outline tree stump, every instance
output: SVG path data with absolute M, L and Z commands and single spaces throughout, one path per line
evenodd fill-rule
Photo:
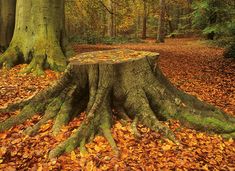
M 5 112 L 21 109 L 21 113 L 0 123 L 0 131 L 4 131 L 17 124 L 21 124 L 26 120 L 30 118 L 36 113 L 42 113 L 43 117 L 39 122 L 25 131 L 28 135 L 34 135 L 47 120 L 54 119 L 54 124 L 52 131 L 54 135 L 58 134 L 62 126 L 68 123 L 72 118 L 77 117 L 82 111 L 86 111 L 86 117 L 82 123 L 72 136 L 52 150 L 49 155 L 50 158 L 56 157 L 65 152 L 71 151 L 80 146 L 83 152 L 85 148 L 84 145 L 98 133 L 102 133 L 106 138 L 116 153 L 118 155 L 118 149 L 112 136 L 110 129 L 112 126 L 112 116 L 115 115 L 119 118 L 133 120 L 132 128 L 135 135 L 138 136 L 139 134 L 136 128 L 137 123 L 140 123 L 155 131 L 159 132 L 164 136 L 177 143 L 179 143 L 170 129 L 162 124 L 161 121 L 173 118 L 179 120 L 182 124 L 195 129 L 220 134 L 226 138 L 235 137 L 235 118 L 224 113 L 215 107 L 204 102 L 199 101 L 196 97 L 189 95 L 175 88 L 162 73 L 157 64 L 158 53 L 120 49 L 115 50 L 101 51 L 80 54 L 71 59 L 66 71 L 58 81 L 52 86 L 44 90 L 30 99 L 10 105 L 0 111 Z

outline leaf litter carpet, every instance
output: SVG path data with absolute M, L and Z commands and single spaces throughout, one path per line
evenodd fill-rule
M 68 154 L 63 155 L 57 159 L 49 161 L 47 159 L 48 152 L 59 143 L 69 137 L 75 128 L 80 124 L 84 117 L 84 113 L 81 117 L 75 119 L 62 129 L 61 133 L 56 137 L 50 136 L 50 129 L 52 126 L 52 120 L 42 127 L 36 136 L 30 137 L 26 136 L 22 133 L 24 129 L 40 120 L 40 115 L 37 115 L 23 124 L 12 128 L 6 132 L 0 133 L 0 170 L 8 171 L 21 170 L 33 170 L 37 171 L 48 170 L 141 170 L 151 171 L 156 170 L 235 170 L 235 144 L 234 140 L 224 140 L 220 137 L 216 135 L 210 135 L 183 127 L 176 121 L 171 121 L 165 122 L 175 133 L 182 144 L 178 146 L 168 140 L 163 138 L 158 134 L 141 125 L 137 126 L 142 136 L 138 139 L 134 138 L 131 132 L 130 123 L 122 123 L 116 120 L 112 130 L 113 136 L 121 153 L 120 158 L 115 157 L 111 148 L 105 138 L 100 136 L 96 137 L 94 141 L 86 145 L 88 152 L 86 156 L 81 156 L 78 149 Z M 99 50 L 118 48 L 127 48 L 137 50 L 143 50 L 159 52 L 161 57 L 159 63 L 163 71 L 172 82 L 179 88 L 189 93 L 222 109 L 231 115 L 235 115 L 235 61 L 231 59 L 222 59 L 223 49 L 207 47 L 194 39 L 168 39 L 165 44 L 154 44 L 151 40 L 145 43 L 116 45 L 74 45 L 74 48 L 77 53 Z M 44 76 L 38 77 L 31 75 L 20 75 L 18 71 L 26 65 L 20 65 L 10 70 L 0 70 L 0 107 L 31 96 L 51 84 L 60 76 L 52 71 L 46 71 Z M 11 116 L 19 112 L 0 114 L 0 122 Z

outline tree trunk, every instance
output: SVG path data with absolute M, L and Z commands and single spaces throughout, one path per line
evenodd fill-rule
M 0 0 L 0 50 L 4 50 L 8 47 L 13 35 L 14 28 L 15 22 L 15 16 L 16 0 Z
M 180 21 L 181 13 L 180 5 L 176 5 L 176 23 L 175 28 L 178 30 L 180 30 L 180 27 L 179 27 L 181 24 L 181 19 Z
M 146 39 L 147 35 L 147 7 L 146 0 L 143 0 L 144 7 L 143 22 L 142 38 L 142 39 Z
M 174 30 L 173 27 L 170 14 L 169 13 L 170 10 L 165 6 L 165 10 L 167 18 L 169 28 L 169 32 L 172 33 L 173 33 Z
M 114 12 L 113 17 L 113 31 L 114 37 L 117 37 L 118 32 L 117 31 L 117 7 L 116 3 L 113 3 L 113 14 Z
M 30 118 L 36 113 L 45 113 L 40 121 L 33 126 L 26 129 L 25 133 L 32 135 L 36 134 L 40 127 L 51 119 L 55 120 L 52 130 L 54 136 L 58 134 L 62 126 L 66 124 L 74 117 L 79 116 L 80 112 L 86 110 L 86 116 L 83 122 L 70 138 L 60 144 L 50 152 L 49 157 L 53 158 L 58 156 L 65 152 L 69 152 L 80 146 L 83 153 L 86 145 L 85 144 L 96 135 L 100 133 L 104 135 L 118 156 L 118 149 L 111 134 L 112 121 L 113 115 L 119 118 L 130 120 L 133 119 L 132 127 L 134 135 L 139 136 L 136 126 L 137 122 L 143 124 L 155 131 L 159 132 L 164 136 L 177 143 L 179 143 L 170 129 L 162 124 L 159 120 L 166 120 L 171 118 L 180 120 L 185 125 L 200 130 L 217 133 L 227 138 L 235 138 L 235 119 L 212 106 L 180 91 L 173 86 L 162 73 L 156 64 L 157 53 L 145 52 L 129 50 L 110 50 L 108 51 L 102 51 L 85 53 L 71 59 L 67 70 L 57 83 L 36 95 L 32 98 L 15 104 L 10 105 L 6 108 L 0 110 L 0 112 L 8 112 L 21 109 L 21 113 L 8 119 L 0 124 L 0 131 L 6 130 L 15 125 L 23 123 Z
M 136 24 L 135 37 L 137 38 L 141 37 L 139 35 L 139 31 L 141 27 L 141 16 L 138 11 L 138 14 L 136 18 Z
M 193 11 L 192 8 L 192 6 L 193 0 L 187 0 L 187 9 L 188 21 L 189 29 L 192 29 L 192 19 L 191 15 Z
M 157 42 L 163 43 L 164 42 L 165 32 L 165 22 L 164 24 L 165 16 L 165 0 L 160 0 L 160 14 L 158 26 Z
M 209 20 L 209 24 L 210 26 L 215 24 L 217 21 L 217 12 L 214 12 L 210 15 Z M 207 34 L 207 39 L 210 40 L 214 40 L 215 34 L 215 32 L 213 31 Z
M 114 17 L 113 2 L 110 0 L 108 0 L 108 7 L 109 11 L 107 12 L 108 14 L 108 35 L 109 37 L 113 37 L 114 35 Z
M 48 68 L 59 71 L 63 71 L 66 65 L 66 59 L 62 50 L 62 47 L 65 36 L 64 27 L 64 0 L 53 0 L 49 1 L 45 0 L 23 0 L 25 1 L 18 0 L 16 7 L 16 23 L 13 37 L 9 47 L 6 51 L 0 58 L 0 64 L 10 67 L 20 63 L 30 63 L 24 72 L 34 72 L 37 74 L 42 74 L 44 68 Z

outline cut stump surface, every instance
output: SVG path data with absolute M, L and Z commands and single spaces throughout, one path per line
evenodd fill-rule
M 126 62 L 135 61 L 144 58 L 155 58 L 159 56 L 159 53 L 150 52 L 144 51 L 137 51 L 125 49 L 113 49 L 115 50 L 98 51 L 83 53 L 76 56 L 70 59 L 70 63 L 71 65 L 80 64 L 103 64 L 101 63 L 109 64 L 122 63 Z

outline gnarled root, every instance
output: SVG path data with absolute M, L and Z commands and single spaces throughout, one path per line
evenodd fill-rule
M 160 113 L 159 118 L 160 117 L 166 120 L 171 118 L 179 120 L 182 124 L 186 126 L 197 130 L 206 131 L 210 133 L 215 133 L 220 134 L 224 137 L 230 138 L 234 138 L 235 128 L 235 118 L 227 114 L 213 106 L 205 102 L 200 101 L 195 97 L 187 94 L 177 89 L 170 83 L 166 77 L 164 77 L 160 69 L 155 70 L 155 75 L 158 81 L 153 83 L 152 85 L 145 88 L 146 93 L 150 101 L 150 104 L 154 111 Z
M 6 130 L 14 126 L 22 123 L 34 116 L 37 113 L 43 113 L 48 105 L 48 104 L 52 103 L 54 97 L 57 97 L 65 88 L 66 90 L 66 86 L 68 83 L 69 85 L 72 80 L 72 74 L 71 69 L 69 66 L 67 70 L 65 73 L 57 82 L 57 83 L 52 86 L 48 88 L 47 88 L 33 97 L 32 97 L 27 100 L 22 101 L 14 104 L 11 104 L 4 108 L 1 108 L 0 111 L 1 113 L 6 112 L 11 112 L 22 109 L 20 113 L 17 115 L 10 118 L 3 122 L 0 122 L 0 130 L 1 132 Z
M 160 123 L 156 116 L 149 105 L 149 103 L 146 96 L 144 91 L 141 89 L 137 88 L 134 90 L 129 92 L 127 96 L 126 102 L 124 105 L 127 111 L 131 114 L 131 113 L 135 114 L 134 124 L 136 125 L 136 120 L 137 120 L 154 131 L 160 132 L 162 135 L 171 140 L 174 142 L 178 142 L 177 141 L 172 131 L 167 127 Z M 136 131 L 136 129 L 134 129 L 134 132 L 138 134 Z
M 109 143 L 117 156 L 119 155 L 119 151 L 113 138 L 110 131 L 112 123 L 111 109 L 108 104 L 109 103 L 106 99 L 94 114 L 94 116 L 89 118 L 87 117 L 83 122 L 81 125 L 70 138 L 60 144 L 54 149 L 49 153 L 49 158 L 53 158 L 59 156 L 65 152 L 70 152 L 74 150 L 75 148 L 80 147 L 80 150 L 81 154 L 87 153 L 86 152 L 85 144 L 94 138 L 94 136 L 98 133 L 102 133 Z

